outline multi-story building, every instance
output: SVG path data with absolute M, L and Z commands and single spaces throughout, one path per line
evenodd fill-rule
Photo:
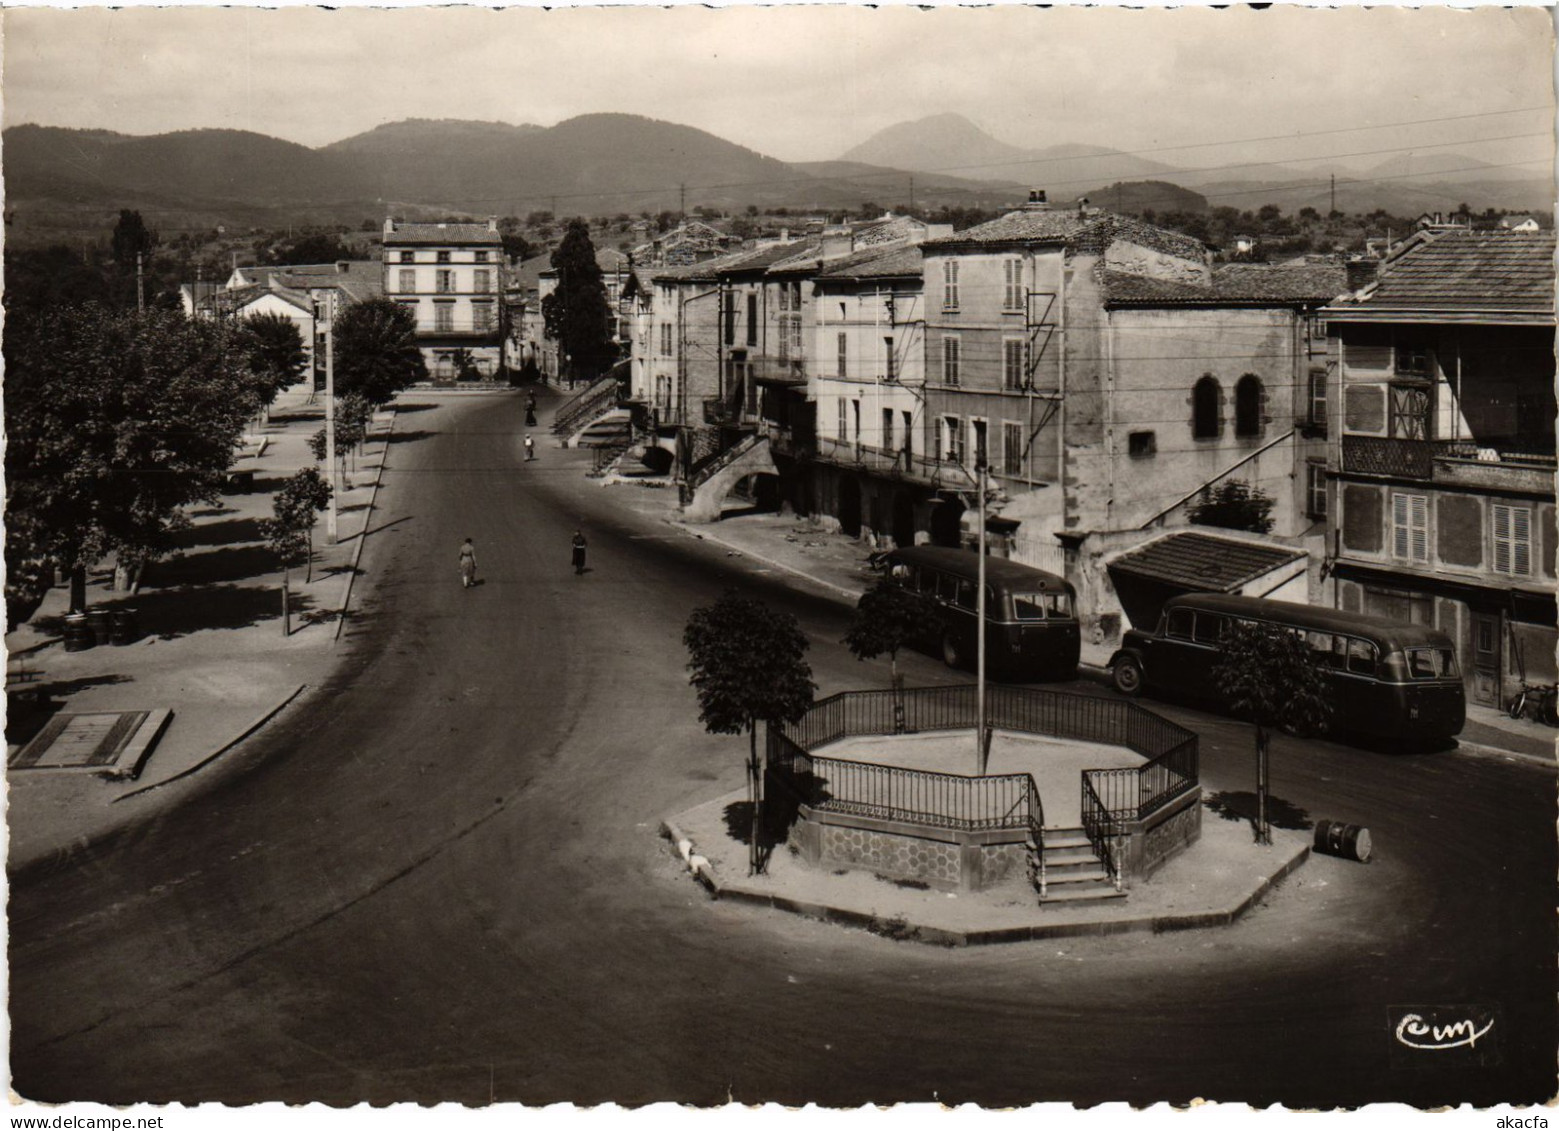
M 424 223 L 385 220 L 382 255 L 384 291 L 388 298 L 411 309 L 416 318 L 418 340 L 431 374 L 437 379 L 450 379 L 473 372 L 485 377 L 496 376 L 504 364 L 503 281 L 504 254 L 496 217 L 484 223 Z
M 1381 263 L 1379 279 L 1323 309 L 1339 365 L 1329 393 L 1331 574 L 1337 607 L 1438 626 L 1456 639 L 1471 701 L 1498 706 L 1524 681 L 1536 683 L 1555 680 L 1555 235 L 1551 234 L 1461 230 L 1420 237 Z

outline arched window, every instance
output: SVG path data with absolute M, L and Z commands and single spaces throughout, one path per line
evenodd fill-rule
M 1245 374 L 1237 383 L 1235 393 L 1235 435 L 1241 437 L 1254 437 L 1261 433 L 1262 402 L 1262 384 L 1259 378 L 1251 374 Z
M 1221 430 L 1221 422 L 1219 416 L 1220 387 L 1218 382 L 1212 375 L 1207 375 L 1197 381 L 1193 390 L 1193 439 L 1217 439 Z

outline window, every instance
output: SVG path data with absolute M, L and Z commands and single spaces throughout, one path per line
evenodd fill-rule
M 1398 438 L 1423 440 L 1431 438 L 1430 421 L 1430 398 L 1428 388 L 1419 385 L 1391 384 L 1390 389 L 1390 408 L 1389 435 Z
M 445 264 L 451 262 L 450 253 L 448 250 L 441 250 L 436 252 L 436 261 L 441 264 Z
M 452 302 L 435 303 L 435 323 L 434 327 L 436 331 L 449 332 L 454 329 L 454 320 L 453 316 L 454 310 Z
M 722 340 L 727 347 L 735 344 L 736 303 L 736 297 L 728 292 L 721 292 L 720 299 L 722 330 Z
M 1324 460 L 1312 459 L 1307 462 L 1307 515 L 1314 520 L 1324 520 L 1327 513 L 1326 466 Z
M 885 362 L 885 379 L 890 382 L 897 381 L 897 372 L 896 359 L 894 351 L 894 340 L 892 336 L 887 336 L 883 338 Z
M 1377 667 L 1377 650 L 1374 644 L 1365 640 L 1354 638 L 1347 638 L 1347 670 L 1353 674 L 1375 675 Z
M 846 333 L 840 332 L 837 336 L 837 375 L 841 378 L 847 377 L 848 337 Z
M 1412 377 L 1427 381 L 1431 375 L 1431 361 L 1429 351 L 1420 344 L 1397 345 L 1395 352 L 1395 372 L 1400 376 Z
M 1324 432 L 1327 422 L 1327 370 L 1323 367 L 1314 367 L 1309 371 L 1308 380 L 1309 403 L 1308 423 Z
M 1004 474 L 1015 477 L 1023 475 L 1024 438 L 1022 425 L 1009 421 L 1002 424 L 1003 442 L 1002 470 Z
M 413 263 L 415 260 L 415 253 L 411 251 L 401 251 L 399 254 L 399 262 L 404 263 Z
M 1014 593 L 1012 597 L 1015 618 L 1019 620 L 1045 620 L 1044 593 Z
M 1221 433 L 1220 407 L 1221 391 L 1218 381 L 1209 374 L 1197 381 L 1193 390 L 1193 439 L 1217 439 Z
M 755 347 L 758 343 L 758 306 L 756 293 L 750 291 L 746 296 L 746 339 L 748 347 Z
M 1235 396 L 1235 435 L 1241 437 L 1254 437 L 1261 434 L 1263 389 L 1260 379 L 1251 374 L 1246 374 L 1237 382 Z
M 1411 675 L 1418 679 L 1441 678 L 1454 678 L 1458 675 L 1453 649 L 1420 648 L 1408 650 L 1409 664 Z
M 1156 433 L 1152 431 L 1138 431 L 1128 433 L 1128 455 L 1134 458 L 1144 458 L 1153 456 L 1156 452 Z
M 1003 261 L 1004 285 L 1004 293 L 1003 310 L 1018 311 L 1023 310 L 1022 260 L 1018 258 L 1008 258 Z
M 847 403 L 845 398 L 841 397 L 837 401 L 837 422 L 836 435 L 839 440 L 843 441 L 848 438 L 847 423 Z
M 1493 503 L 1491 509 L 1493 548 L 1493 567 L 1495 572 L 1512 576 L 1531 576 L 1531 508 Z
M 474 270 L 474 276 L 473 289 L 475 293 L 482 294 L 491 293 L 491 271 L 485 268 Z
M 476 302 L 472 304 L 474 329 L 481 331 L 492 331 L 496 326 L 494 317 L 495 309 L 493 302 Z
M 414 269 L 400 269 L 398 291 L 402 293 L 416 293 L 416 273 Z
M 943 261 L 943 310 L 956 310 L 959 305 L 959 296 L 958 275 L 959 265 L 957 260 L 949 259 Z
M 1304 634 L 1305 640 L 1312 654 L 1313 661 L 1318 665 L 1324 667 L 1335 667 L 1339 653 L 1336 649 L 1336 645 L 1341 642 L 1342 638 L 1334 638 L 1330 632 L 1306 631 Z
M 943 342 L 943 380 L 945 384 L 955 386 L 960 383 L 960 339 L 953 337 L 944 337 Z
M 1194 642 L 1205 644 L 1216 645 L 1220 640 L 1227 626 L 1226 618 L 1213 614 L 1203 612 L 1196 615 L 1193 633 Z
M 913 457 L 913 420 L 911 412 L 905 410 L 902 415 L 903 450 L 907 461 Z
M 1003 360 L 1004 388 L 1011 390 L 1022 390 L 1026 384 L 1026 342 L 1021 338 L 1008 338 L 1003 340 Z
M 475 262 L 480 263 L 485 263 L 489 262 L 489 252 L 485 250 L 478 250 L 475 254 Z
M 454 271 L 446 269 L 441 269 L 436 272 L 436 289 L 438 293 L 454 293 Z
M 881 410 L 882 432 L 879 446 L 885 451 L 891 451 L 894 446 L 894 411 L 888 407 Z
M 803 359 L 802 335 L 803 327 L 800 314 L 790 316 L 785 328 L 789 331 L 789 355 L 792 360 L 799 361 Z
M 673 327 L 669 322 L 660 324 L 660 355 L 668 358 L 673 355 L 672 346 L 672 337 Z
M 961 419 L 956 416 L 945 416 L 944 421 L 944 449 L 948 460 L 961 466 L 965 461 L 966 448 Z
M 969 610 L 975 610 L 977 606 L 976 586 L 973 582 L 966 579 L 958 579 L 956 583 L 956 592 L 955 603 L 958 607 Z
M 1194 618 L 1194 611 L 1187 609 L 1175 609 L 1170 611 L 1167 617 L 1164 635 L 1170 638 L 1188 640 L 1192 639 L 1192 630 Z
M 1427 562 L 1427 495 L 1394 493 L 1391 495 L 1392 513 L 1393 555 L 1398 558 L 1420 562 Z
M 983 420 L 971 420 L 970 425 L 973 436 L 976 468 L 988 466 L 987 422 Z
M 858 448 L 861 443 L 861 407 L 859 399 L 851 401 L 852 417 L 852 436 L 855 444 Z

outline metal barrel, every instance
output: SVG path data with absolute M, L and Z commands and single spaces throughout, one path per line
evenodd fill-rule
M 1372 844 L 1369 830 L 1364 827 L 1322 819 L 1315 827 L 1315 850 L 1321 853 L 1361 862 L 1368 862 L 1372 852 Z

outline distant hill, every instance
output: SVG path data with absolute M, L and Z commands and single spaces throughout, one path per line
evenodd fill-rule
M 1202 213 L 1207 211 L 1209 204 L 1207 198 L 1199 193 L 1165 181 L 1138 181 L 1134 182 L 1118 182 L 1079 194 L 1093 206 L 1120 213 L 1140 214 L 1145 211 Z

